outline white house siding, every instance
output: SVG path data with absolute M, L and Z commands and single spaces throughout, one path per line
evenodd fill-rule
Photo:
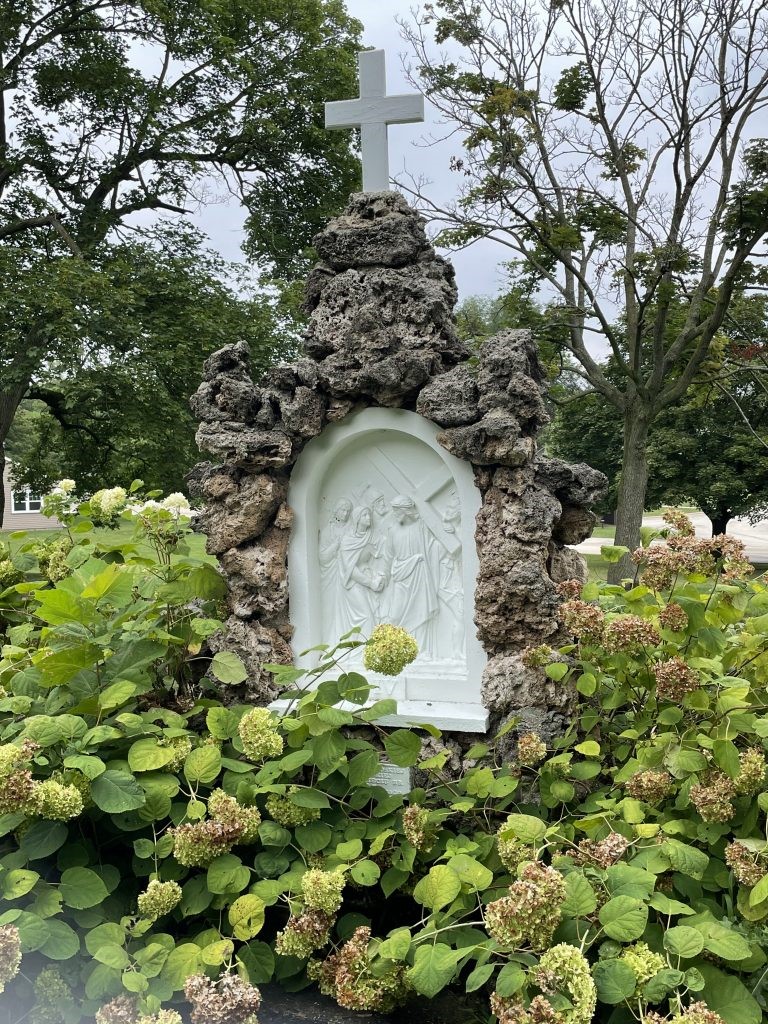
M 62 525 L 55 519 L 49 519 L 37 511 L 29 512 L 13 512 L 13 485 L 11 480 L 10 465 L 6 462 L 3 478 L 4 488 L 4 513 L 2 527 L 2 531 L 54 529 Z

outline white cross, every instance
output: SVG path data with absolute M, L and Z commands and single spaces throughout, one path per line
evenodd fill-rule
M 388 150 L 388 125 L 420 122 L 424 120 L 424 96 L 417 93 L 386 96 L 385 54 L 383 50 L 373 50 L 358 53 L 360 95 L 358 99 L 325 103 L 325 126 L 329 129 L 360 127 L 363 173 L 363 192 L 388 190 L 390 186 Z

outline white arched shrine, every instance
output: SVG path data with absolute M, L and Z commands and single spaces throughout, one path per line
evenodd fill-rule
M 294 516 L 288 554 L 289 602 L 296 665 L 309 667 L 318 654 L 301 654 L 319 643 L 331 643 L 357 625 L 366 636 L 379 621 L 401 625 L 415 636 L 421 649 L 418 659 L 397 678 L 367 675 L 377 685 L 379 697 L 390 696 L 398 701 L 398 713 L 386 722 L 430 722 L 443 729 L 485 731 L 488 719 L 479 694 L 486 656 L 476 636 L 473 614 L 478 561 L 474 537 L 475 519 L 482 500 L 469 465 L 446 452 L 437 441 L 438 427 L 418 414 L 400 409 L 368 408 L 331 425 L 307 445 L 293 469 L 288 497 Z M 350 668 L 359 665 L 351 655 Z

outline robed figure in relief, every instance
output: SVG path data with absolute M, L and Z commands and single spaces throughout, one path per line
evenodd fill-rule
M 438 589 L 440 576 L 438 544 L 421 519 L 414 499 L 406 495 L 399 495 L 391 501 L 393 522 L 387 534 L 386 549 L 390 580 L 383 609 L 385 620 L 407 629 L 417 641 L 421 655 L 431 659 L 437 656 L 437 626 L 439 607 Z

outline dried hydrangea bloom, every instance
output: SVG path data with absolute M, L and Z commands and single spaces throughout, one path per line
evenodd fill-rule
M 527 1008 L 522 1001 L 519 996 L 503 997 L 494 992 L 490 997 L 490 1005 L 491 1011 L 497 1018 L 499 1024 L 565 1024 L 565 1019 L 544 996 L 536 995 Z
M 282 826 L 289 828 L 309 823 L 321 818 L 321 812 L 319 808 L 300 807 L 292 802 L 288 797 L 299 792 L 301 787 L 295 785 L 289 787 L 284 796 L 273 793 L 268 796 L 266 802 L 266 809 L 272 819 Z
M 414 803 L 403 810 L 403 831 L 408 842 L 418 850 L 428 852 L 434 844 L 435 838 L 435 832 L 434 827 L 430 825 L 428 810 Z
M 303 874 L 301 881 L 301 894 L 305 906 L 322 911 L 330 915 L 334 914 L 341 908 L 346 880 L 344 872 L 339 870 L 327 871 L 316 869 L 310 869 Z
M 754 853 L 745 845 L 737 841 L 731 841 L 725 849 L 725 860 L 736 878 L 743 885 L 751 887 L 757 884 L 765 875 L 768 870 L 765 860 L 758 854 Z
M 705 776 L 700 783 L 693 785 L 690 790 L 690 800 L 704 821 L 709 822 L 723 823 L 728 821 L 733 817 L 735 810 L 731 801 L 736 794 L 736 789 L 733 781 L 726 775 L 719 771 L 712 771 Z
M 387 624 L 380 624 L 374 628 L 363 652 L 364 667 L 370 671 L 390 676 L 397 675 L 418 656 L 418 646 L 414 638 L 403 628 Z
M 404 1002 L 409 994 L 404 965 L 392 962 L 385 974 L 375 970 L 368 955 L 371 932 L 369 927 L 359 927 L 337 953 L 330 956 L 323 962 L 311 961 L 306 969 L 309 977 L 318 983 L 321 992 L 335 999 L 341 1007 L 356 1011 L 390 1013 Z
M 672 776 L 666 771 L 654 769 L 649 769 L 636 773 L 628 779 L 624 786 L 629 796 L 655 806 L 673 793 L 675 786 Z
M 174 881 L 162 881 L 154 879 L 149 882 L 146 890 L 138 896 L 137 903 L 140 916 L 148 920 L 153 921 L 172 912 L 182 900 L 183 893 L 180 885 Z
M 635 992 L 635 998 L 639 998 L 643 986 L 661 970 L 668 966 L 664 957 L 652 951 L 646 943 L 638 942 L 624 948 L 618 958 L 630 967 L 637 980 Z
M 282 754 L 284 744 L 282 736 L 277 732 L 277 721 L 271 712 L 266 708 L 257 707 L 252 709 L 243 716 L 238 725 L 238 731 L 245 755 L 251 760 L 259 763 L 269 758 L 278 757 Z
M 612 832 L 600 841 L 586 839 L 579 842 L 577 849 L 571 855 L 576 863 L 597 865 L 602 868 L 606 868 L 618 862 L 625 854 L 630 844 L 628 839 L 617 832 Z
M 581 580 L 572 578 L 559 582 L 556 586 L 556 593 L 567 600 L 580 599 L 584 584 Z
M 689 620 L 687 614 L 681 606 L 675 602 L 671 602 L 664 607 L 659 613 L 659 619 L 661 626 L 674 632 L 682 632 L 687 628 Z
M 275 943 L 275 950 L 280 955 L 308 959 L 313 952 L 327 945 L 330 939 L 330 929 L 335 921 L 333 916 L 317 909 L 308 909 L 299 915 L 290 917 L 284 929 L 278 933 Z
M 706 1003 L 702 1001 L 696 1001 L 685 1008 L 682 1013 L 676 1015 L 671 1019 L 670 1024 L 725 1024 L 724 1019 L 714 1011 L 710 1010 Z
M 563 877 L 554 869 L 535 862 L 526 864 L 521 873 L 521 878 L 510 885 L 508 895 L 488 904 L 485 908 L 485 923 L 490 936 L 502 945 L 516 948 L 527 943 L 535 950 L 545 949 L 551 941 L 552 936 L 560 921 L 560 909 L 566 894 Z
M 220 789 L 216 789 L 210 795 L 208 802 L 208 812 L 211 818 L 238 833 L 237 838 L 237 843 L 247 845 L 256 841 L 258 837 L 258 829 L 261 822 L 261 816 L 259 810 L 255 807 L 246 807 Z
M 676 530 L 679 536 L 684 537 L 691 537 L 695 536 L 695 530 L 691 519 L 684 513 L 676 509 L 669 509 L 661 516 L 665 522 Z
M 11 923 L 6 925 L 0 925 L 0 994 L 4 991 L 6 984 L 14 978 L 19 970 L 22 958 L 20 933 L 17 927 Z
M 590 1024 L 594 1015 L 597 998 L 596 987 L 587 961 L 581 951 L 574 946 L 566 943 L 561 943 L 546 951 L 542 956 L 535 974 L 535 981 L 544 992 L 551 995 L 562 994 L 572 1003 L 565 1019 L 571 1024 Z
M 124 995 L 119 995 L 99 1009 L 96 1013 L 95 1018 L 96 1024 L 136 1024 L 138 1014 L 135 997 Z
M 605 624 L 605 617 L 601 607 L 581 600 L 575 599 L 564 602 L 560 607 L 559 614 L 564 626 L 570 634 L 587 643 L 598 643 L 602 641 Z
M 677 655 L 669 659 L 655 663 L 652 667 L 652 672 L 656 681 L 658 700 L 674 703 L 681 703 L 686 695 L 700 688 L 701 682 L 696 671 L 687 664 L 684 659 Z
M 17 813 L 32 815 L 36 813 L 35 793 L 36 785 L 30 771 L 26 769 L 20 769 L 4 777 L 0 777 L 0 814 Z
M 261 1003 L 261 996 L 259 990 L 236 975 L 226 973 L 215 982 L 203 975 L 194 975 L 188 978 L 184 987 L 185 996 L 192 1007 L 190 1018 L 192 1024 L 258 1024 L 257 1012 Z
M 605 629 L 604 639 L 606 650 L 610 652 L 625 652 L 634 653 L 649 648 L 655 648 L 661 641 L 660 635 L 654 623 L 647 619 L 634 615 L 622 615 L 616 617 L 609 622 Z
M 547 751 L 547 747 L 538 734 L 534 732 L 521 735 L 518 740 L 516 757 L 519 764 L 525 767 L 533 767 L 538 764 L 546 757 Z
M 189 867 L 197 866 L 206 867 L 217 857 L 228 852 L 238 841 L 240 833 L 238 828 L 220 821 L 210 820 L 184 824 L 168 831 L 173 838 L 173 855 L 180 864 Z
M 183 1020 L 181 1016 L 177 1011 L 170 1009 L 164 1009 L 154 1014 L 148 1015 L 140 1015 L 135 1024 L 183 1024 Z
M 753 747 L 739 754 L 740 770 L 734 782 L 736 793 L 740 795 L 752 795 L 762 790 L 765 782 L 766 764 L 764 753 L 760 748 Z

